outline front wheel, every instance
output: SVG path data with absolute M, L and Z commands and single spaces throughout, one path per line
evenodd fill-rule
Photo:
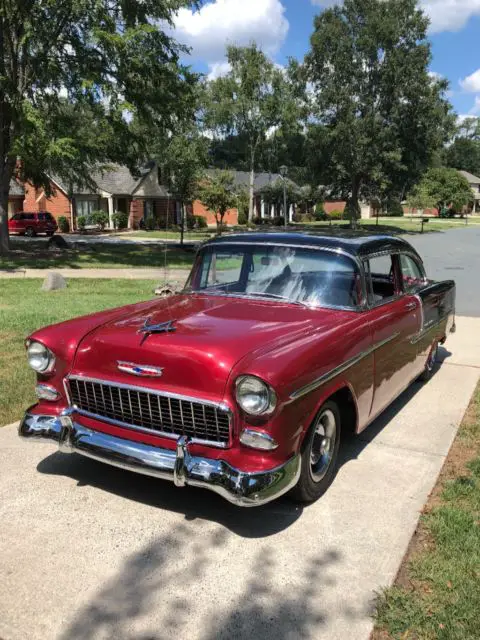
M 433 374 L 438 358 L 438 350 L 439 346 L 437 341 L 432 346 L 423 372 L 420 376 L 420 380 L 423 382 L 428 382 L 431 378 Z
M 35 235 L 35 231 L 32 227 L 28 227 L 25 232 L 25 235 L 28 237 L 34 237 Z
M 310 503 L 315 501 L 323 495 L 335 478 L 338 467 L 338 455 L 340 443 L 341 427 L 340 412 L 336 403 L 332 401 L 327 401 L 320 410 L 304 442 L 302 449 L 302 458 L 300 479 L 291 494 L 294 499 L 302 503 Z

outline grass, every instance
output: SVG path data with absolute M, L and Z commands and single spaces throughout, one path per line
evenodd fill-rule
M 136 231 L 128 233 L 126 237 L 130 238 L 151 239 L 166 239 L 180 241 L 180 232 L 168 230 L 162 231 L 163 230 L 148 231 L 142 230 L 144 231 Z M 202 242 L 216 235 L 215 229 L 206 229 L 195 231 L 189 230 L 185 231 L 184 240 L 190 242 L 192 241 L 197 242 Z
M 24 340 L 32 331 L 46 325 L 102 310 L 153 298 L 153 290 L 158 282 L 146 280 L 85 280 L 81 279 L 69 280 L 68 289 L 50 292 L 40 291 L 42 279 L 2 280 L 2 294 L 0 300 L 0 426 L 10 423 L 20 418 L 24 410 L 35 401 L 34 390 L 35 376 L 28 366 L 25 358 Z
M 419 529 L 395 585 L 380 596 L 377 607 L 377 625 L 373 636 L 375 640 L 392 638 L 405 640 L 409 639 L 428 640 L 438 639 L 453 640 L 477 640 L 480 636 L 480 389 L 479 385 L 448 458 L 440 479 L 422 517 Z
M 31 268 L 45 269 L 52 268 L 71 268 L 76 269 L 93 268 L 162 268 L 165 263 L 165 253 L 169 269 L 190 269 L 195 253 L 191 250 L 168 247 L 129 244 L 115 245 L 108 243 L 102 243 L 87 245 L 79 249 L 56 251 L 49 251 L 43 242 L 33 241 L 27 244 L 13 240 L 12 245 L 13 251 L 6 257 L 0 257 L 0 269 Z
M 419 220 L 413 219 L 406 217 L 380 217 L 377 226 L 376 219 L 359 220 L 359 231 L 367 233 L 383 233 L 396 235 L 407 233 L 421 233 L 421 224 Z M 424 233 L 433 232 L 440 232 L 455 228 L 461 228 L 467 226 L 464 219 L 435 219 L 431 218 L 424 226 Z M 308 223 L 308 228 L 311 228 L 316 230 L 321 229 L 322 234 L 329 229 L 333 229 L 335 233 L 340 229 L 348 229 L 349 222 L 339 220 L 332 222 L 318 222 Z M 480 217 L 473 220 L 469 218 L 468 226 L 472 226 L 480 224 Z M 306 227 L 307 225 L 302 224 L 298 224 L 297 227 Z

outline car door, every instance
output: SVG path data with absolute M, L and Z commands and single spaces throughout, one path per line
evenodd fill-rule
M 370 309 L 370 327 L 374 349 L 375 362 L 374 391 L 371 415 L 377 415 L 396 397 L 403 391 L 417 374 L 418 363 L 416 346 L 412 342 L 420 330 L 421 324 L 421 306 L 419 300 L 413 295 L 405 295 L 402 287 L 400 265 L 398 255 L 389 253 L 373 256 L 365 261 L 365 270 L 367 277 L 368 300 Z

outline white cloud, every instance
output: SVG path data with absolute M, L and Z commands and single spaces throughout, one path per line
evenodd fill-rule
M 179 10 L 175 23 L 177 40 L 192 48 L 192 55 L 209 63 L 212 73 L 223 70 L 219 63 L 224 59 L 225 49 L 228 44 L 247 45 L 254 41 L 269 55 L 275 54 L 283 44 L 289 28 L 289 24 L 285 16 L 285 8 L 280 0 L 214 0 L 195 12 L 183 8 Z
M 220 77 L 227 75 L 231 69 L 231 67 L 227 60 L 222 61 L 209 64 L 209 68 L 208 79 L 210 80 L 214 80 Z
M 470 109 L 469 114 L 472 115 L 479 114 L 480 112 L 480 96 L 475 97 L 475 101 L 473 107 Z
M 461 80 L 460 81 L 460 85 L 464 91 L 475 93 L 480 93 L 480 69 L 477 69 L 475 72 Z
M 443 78 L 442 74 L 439 73 L 434 71 L 429 71 L 428 74 L 431 79 L 435 81 L 441 80 Z
M 463 28 L 470 18 L 476 15 L 480 15 L 480 0 L 421 0 L 420 5 L 429 17 L 431 22 L 430 29 L 431 34 L 446 31 L 458 31 Z M 341 0 L 311 0 L 312 4 L 323 8 L 337 4 L 341 4 Z

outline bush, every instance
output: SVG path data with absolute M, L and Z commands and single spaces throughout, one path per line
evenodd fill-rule
M 328 215 L 330 220 L 342 220 L 347 218 L 347 214 L 339 210 L 332 210 Z
M 89 223 L 93 225 L 97 226 L 103 231 L 106 226 L 108 225 L 109 221 L 109 216 L 105 211 L 101 210 L 97 210 L 92 212 L 89 217 Z
M 318 203 L 315 207 L 314 214 L 314 219 L 317 221 L 324 221 L 329 219 L 329 215 L 325 212 L 323 203 Z
M 128 227 L 128 223 L 129 217 L 127 213 L 118 211 L 113 214 L 112 218 L 115 230 L 116 229 L 124 229 Z
M 156 221 L 154 216 L 152 215 L 147 215 L 145 219 L 145 221 L 144 225 L 146 230 L 151 231 L 155 230 L 156 226 Z
M 195 221 L 195 216 L 189 213 L 188 212 L 186 216 L 185 223 L 186 229 L 191 230 L 195 229 L 196 219 Z
M 284 226 L 285 224 L 285 220 L 284 216 L 277 216 L 270 220 L 272 221 L 273 226 L 278 226 L 276 227 Z
M 247 225 L 248 221 L 248 214 L 243 211 L 239 211 L 238 216 L 238 224 L 244 226 L 242 225 Z
M 70 230 L 70 225 L 68 219 L 64 216 L 60 216 L 58 219 L 58 225 L 60 232 L 64 233 L 68 233 Z
M 386 209 L 384 215 L 395 217 L 404 217 L 404 211 L 402 206 L 399 200 L 391 200 L 387 202 Z
M 198 216 L 194 216 L 195 220 L 195 224 L 196 228 L 200 229 L 204 229 L 208 228 L 207 220 L 204 216 L 196 215 Z
M 80 233 L 84 233 L 86 225 L 87 225 L 87 217 L 82 215 L 83 216 L 78 216 L 77 221 L 77 226 Z

